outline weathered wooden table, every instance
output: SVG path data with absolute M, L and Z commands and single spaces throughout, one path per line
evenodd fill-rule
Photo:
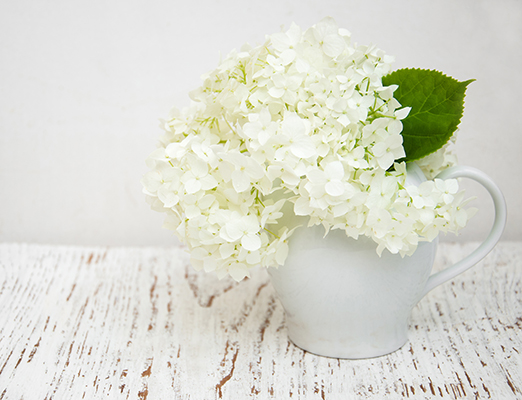
M 369 360 L 342 360 L 320 357 L 303 351 L 287 341 L 283 312 L 265 271 L 257 270 L 250 279 L 239 283 L 196 272 L 190 266 L 184 248 L 90 248 L 13 244 L 0 244 L 0 399 L 18 400 L 119 398 L 124 399 L 324 399 L 467 398 L 522 399 L 522 243 L 500 243 L 484 261 L 452 282 L 435 289 L 413 310 L 409 343 L 393 354 Z M 436 269 L 457 260 L 475 245 L 444 244 L 440 246 Z

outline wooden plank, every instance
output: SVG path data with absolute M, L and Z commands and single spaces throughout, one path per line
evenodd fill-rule
M 473 398 L 522 399 L 522 260 L 522 243 L 500 243 L 480 265 L 433 291 L 415 308 L 412 317 L 409 343 L 393 354 L 369 360 L 341 360 L 319 357 L 303 351 L 287 341 L 283 312 L 264 270 L 256 270 L 251 279 L 238 283 L 193 271 L 183 248 L 89 248 L 0 243 L 0 399 L 90 399 L 108 396 L 112 399 L 236 399 L 253 398 L 296 399 L 381 398 L 450 399 Z M 459 259 L 474 246 L 442 243 L 437 264 L 439 269 Z

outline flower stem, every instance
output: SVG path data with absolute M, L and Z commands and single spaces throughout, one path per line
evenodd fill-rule
M 281 239 L 281 237 L 272 232 L 266 228 L 263 228 L 263 229 L 274 236 L 279 239 Z

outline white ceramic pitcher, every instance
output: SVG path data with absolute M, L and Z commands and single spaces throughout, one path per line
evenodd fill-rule
M 456 264 L 430 276 L 438 241 L 421 242 L 413 255 L 404 257 L 392 254 L 385 250 L 380 258 L 375 252 L 376 245 L 370 238 L 362 237 L 356 240 L 347 237 L 344 231 L 332 230 L 324 238 L 324 228 L 320 226 L 297 228 L 289 242 L 289 254 L 284 266 L 269 269 L 272 283 L 284 307 L 289 338 L 294 344 L 312 353 L 329 357 L 354 359 L 381 356 L 397 350 L 407 342 L 408 325 L 411 310 L 427 292 L 468 269 L 487 255 L 499 240 L 506 222 L 506 205 L 501 191 L 491 179 L 479 170 L 470 167 L 456 166 L 443 171 L 438 177 L 444 179 L 463 177 L 474 179 L 485 187 L 493 199 L 495 210 L 495 220 L 491 231 L 485 241 L 468 256 Z M 418 166 L 412 163 L 408 168 L 409 181 L 418 184 L 424 177 Z

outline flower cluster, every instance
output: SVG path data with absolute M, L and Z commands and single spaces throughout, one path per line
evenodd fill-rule
M 236 280 L 242 280 L 253 266 L 276 266 L 284 263 L 288 250 L 288 240 L 297 224 L 322 225 L 327 229 L 343 229 L 349 237 L 368 236 L 376 242 L 379 255 L 386 247 L 391 253 L 412 254 L 420 240 L 431 240 L 441 232 L 456 231 L 465 225 L 471 215 L 463 208 L 464 202 L 455 179 L 427 181 L 418 186 L 407 184 L 406 164 L 396 162 L 405 156 L 402 144 L 402 122 L 409 112 L 392 96 L 396 86 L 383 87 L 381 78 L 390 72 L 393 59 L 374 47 L 352 45 L 349 31 L 339 29 L 331 18 L 326 18 L 304 32 L 293 23 L 288 31 L 273 34 L 260 46 L 242 48 L 240 52 L 232 52 L 215 70 L 203 76 L 203 85 L 191 93 L 192 106 L 182 111 L 174 110 L 163 124 L 165 131 L 158 148 L 146 159 L 150 169 L 141 182 L 153 208 L 167 214 L 164 226 L 174 231 L 188 247 L 193 265 L 208 271 L 216 271 L 219 277 L 229 274 Z

